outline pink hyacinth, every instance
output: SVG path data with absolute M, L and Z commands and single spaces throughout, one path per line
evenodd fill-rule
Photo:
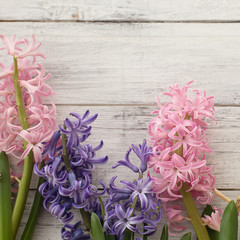
M 214 115 L 214 101 L 213 97 L 207 97 L 205 91 L 203 97 L 197 89 L 192 92 L 196 95 L 193 99 L 188 95 L 188 90 L 192 81 L 185 86 L 180 88 L 177 84 L 170 88 L 170 91 L 163 94 L 171 97 L 171 102 L 162 105 L 158 99 L 159 110 L 154 111 L 155 116 L 149 126 L 148 131 L 153 148 L 154 155 L 149 157 L 148 165 L 158 174 L 157 177 L 153 177 L 153 190 L 162 201 L 166 203 L 170 201 L 174 201 L 181 198 L 180 190 L 183 184 L 187 184 L 188 189 L 200 204 L 208 204 L 212 202 L 213 196 L 212 192 L 215 184 L 215 179 L 211 172 L 213 167 L 207 167 L 204 153 L 213 152 L 208 145 L 208 140 L 206 137 L 205 132 L 207 125 L 205 118 L 207 117 L 215 120 Z M 176 209 L 172 212 L 168 209 L 167 215 L 171 216 L 176 213 Z M 183 230 L 179 226 L 176 231 Z M 181 152 L 181 156 L 176 153 Z M 178 220 L 183 218 L 177 217 Z M 170 222 L 172 218 L 168 218 Z
M 46 142 L 50 139 L 56 126 L 55 115 L 55 106 L 53 102 L 50 108 L 42 103 L 43 97 L 52 96 L 53 92 L 50 86 L 45 83 L 49 78 L 51 74 L 46 74 L 44 68 L 40 63 L 36 62 L 36 57 L 39 56 L 45 58 L 43 54 L 38 51 L 41 43 L 36 43 L 35 37 L 33 36 L 31 41 L 25 39 L 22 41 L 17 41 L 15 36 L 10 40 L 1 34 L 0 37 L 3 41 L 4 45 L 1 49 L 6 49 L 9 55 L 13 56 L 17 61 L 19 76 L 19 81 L 18 83 L 21 88 L 23 101 L 27 116 L 28 129 L 23 129 L 20 123 L 18 110 L 16 105 L 14 81 L 13 79 L 14 69 L 14 63 L 7 67 L 2 63 L 0 63 L 0 68 L 3 72 L 0 72 L 0 143 L 0 151 L 4 151 L 8 154 L 12 154 L 22 160 L 32 149 L 35 161 L 39 163 L 42 159 L 42 153 Z M 23 145 L 23 140 L 27 141 L 27 145 L 25 151 Z
M 201 218 L 203 221 L 203 223 L 212 229 L 216 231 L 220 232 L 221 221 L 223 213 L 224 212 L 220 209 L 213 206 L 214 213 L 213 211 L 211 214 L 211 216 L 205 215 Z

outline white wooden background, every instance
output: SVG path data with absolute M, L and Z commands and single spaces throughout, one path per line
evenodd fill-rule
M 179 1 L 169 0 L 63 0 L 0 0 L 0 33 L 10 37 L 15 34 L 20 38 L 29 37 L 34 33 L 38 40 L 43 42 L 41 51 L 46 54 L 47 59 L 44 64 L 53 77 L 48 81 L 56 93 L 54 100 L 57 105 L 58 120 L 60 124 L 70 111 L 82 112 L 89 108 L 92 113 L 99 112 L 99 117 L 94 125 L 92 138 L 94 143 L 99 139 L 103 139 L 105 143 L 103 154 L 108 154 L 110 159 L 107 166 L 97 167 L 96 179 L 102 178 L 107 181 L 114 175 L 121 177 L 132 177 L 122 168 L 112 171 L 111 166 L 121 159 L 131 143 L 140 143 L 146 136 L 147 125 L 151 120 L 151 113 L 156 107 L 156 98 L 171 85 L 177 82 L 184 85 L 190 80 L 195 80 L 193 87 L 202 90 L 206 88 L 208 95 L 215 95 L 217 125 L 211 122 L 208 134 L 214 153 L 208 156 L 208 163 L 216 165 L 214 170 L 218 188 L 231 198 L 236 199 L 240 189 L 240 161 L 240 44 L 240 0 L 183 0 Z M 50 214 L 42 210 L 34 236 L 35 240 L 46 239 L 44 240 L 60 239 L 60 231 L 62 224 L 53 218 Z M 36 187 L 36 178 L 32 184 L 21 232 L 27 219 Z M 225 207 L 225 203 L 215 200 L 216 206 Z M 166 219 L 164 215 L 162 222 L 159 226 L 160 231 Z M 152 239 L 159 239 L 159 235 L 155 235 Z M 188 223 L 188 231 L 193 230 Z M 161 97 L 163 101 L 167 98 Z

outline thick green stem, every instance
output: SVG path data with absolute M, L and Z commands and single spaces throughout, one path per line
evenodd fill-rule
M 19 117 L 21 125 L 25 130 L 28 129 L 28 124 L 26 111 L 24 105 L 23 96 L 22 98 L 22 93 L 21 89 L 19 85 L 19 78 L 18 65 L 17 60 L 18 59 L 14 58 L 14 73 L 13 77 L 14 83 L 15 94 L 17 109 L 18 109 Z
M 188 188 L 189 189 L 186 183 L 183 183 L 183 185 L 181 189 L 180 190 L 184 204 L 188 214 L 188 216 L 196 232 L 198 239 L 199 240 L 210 240 L 206 227 L 204 226 L 196 207 L 193 199 L 192 196 L 191 192 L 187 192 Z M 183 156 L 183 146 L 182 146 L 176 150 L 175 153 L 181 156 Z
M 191 194 L 191 193 L 186 191 L 190 188 L 188 188 L 187 184 L 184 183 L 180 191 L 180 192 L 183 197 L 184 198 L 182 198 L 189 217 L 192 224 L 196 232 L 198 239 L 199 240 L 210 240 L 206 227 L 204 226 L 202 221 L 200 217 Z
M 33 155 L 31 151 L 26 157 L 24 160 L 24 167 L 22 176 L 16 200 L 13 211 L 12 221 L 13 227 L 13 239 L 15 239 L 21 220 L 26 202 L 32 174 L 33 164 Z M 16 103 L 19 115 L 20 123 L 24 130 L 28 129 L 28 124 L 26 111 L 24 105 L 21 88 L 20 89 L 19 82 L 19 77 L 17 60 L 18 59 L 14 58 L 14 74 L 13 76 L 15 92 Z M 27 144 L 27 143 L 24 139 L 24 150 Z
M 6 152 L 1 152 L 0 155 L 0 240 L 12 240 L 12 222 L 11 220 L 12 216 L 11 195 L 11 188 L 10 169 L 8 159 L 5 153 Z

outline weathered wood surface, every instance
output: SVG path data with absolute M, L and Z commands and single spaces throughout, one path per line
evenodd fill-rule
M 11 23 L 1 22 L 0 26 L 1 32 L 9 36 L 15 33 L 21 38 L 35 34 L 38 40 L 43 41 L 42 51 L 46 54 L 47 59 L 44 63 L 48 72 L 53 73 L 50 82 L 56 93 L 54 99 L 57 104 L 154 104 L 157 95 L 168 89 L 169 85 L 178 82 L 182 84 L 195 79 L 194 88 L 205 89 L 209 95 L 215 95 L 217 105 L 240 105 L 240 83 L 239 79 L 240 73 L 240 29 L 238 24 L 198 24 L 130 23 L 125 24 L 111 23 L 22 23 L 17 22 Z
M 33 239 L 40 240 L 40 239 L 49 240 L 54 240 L 52 239 L 60 240 L 61 238 L 61 228 L 62 228 L 64 224 L 63 224 L 52 216 L 52 215 L 43 209 L 41 210 L 40 216 L 38 220 L 37 227 L 36 231 L 35 231 Z M 30 195 L 26 206 L 25 215 L 19 231 L 19 236 L 23 230 L 24 226 L 24 225 L 27 221 L 26 217 L 29 213 L 31 208 L 32 201 L 34 194 L 34 190 L 31 190 L 29 195 Z M 179 240 L 182 235 L 187 232 L 192 232 L 192 240 L 196 240 L 196 235 L 194 231 L 192 230 L 191 223 L 186 220 L 183 224 L 187 227 L 186 231 L 185 231 L 178 236 L 170 238 L 170 239 L 175 240 Z M 166 217 L 164 211 L 162 211 L 162 219 L 159 225 L 158 230 L 156 234 L 149 239 L 153 240 L 159 240 L 163 225 L 166 223 Z M 223 191 L 224 194 L 230 198 L 234 200 L 236 200 L 237 197 L 239 193 L 238 191 Z M 213 202 L 217 203 L 218 207 L 223 209 L 226 207 L 227 203 L 226 203 L 221 200 L 216 200 Z M 74 213 L 75 219 L 74 221 L 76 222 L 80 220 L 79 211 L 75 209 Z M 183 207 L 183 203 L 179 199 L 178 204 Z M 200 207 L 198 207 L 199 211 L 199 213 L 201 213 L 203 209 Z M 186 212 L 184 211 L 182 215 L 187 216 Z M 240 239 L 240 232 L 238 235 Z
M 108 164 L 97 166 L 94 177 L 94 181 L 98 186 L 98 181 L 104 179 L 107 183 L 113 176 L 118 175 L 120 179 L 124 179 L 132 173 L 122 166 L 114 170 L 111 168 L 118 160 L 123 159 L 125 153 L 132 144 L 140 144 L 144 138 L 148 140 L 147 131 L 147 127 L 152 118 L 151 112 L 157 108 L 157 106 L 71 106 L 58 106 L 57 111 L 57 121 L 61 124 L 65 118 L 69 116 L 69 112 L 73 112 L 84 113 L 88 108 L 93 113 L 99 113 L 98 118 L 93 125 L 92 134 L 89 138 L 88 142 L 97 145 L 102 139 L 105 145 L 98 155 L 108 155 L 109 159 Z M 214 152 L 207 155 L 207 160 L 209 164 L 214 165 L 214 174 L 216 177 L 216 186 L 221 189 L 240 189 L 239 159 L 240 151 L 240 109 L 236 107 L 216 107 L 216 113 L 217 125 L 214 121 L 209 121 L 209 128 L 207 134 L 209 139 L 210 145 Z M 36 189 L 37 180 L 34 178 L 31 188 Z M 133 160 L 137 163 L 137 159 L 133 156 Z
M 208 163 L 215 165 L 216 186 L 232 199 L 236 199 L 240 189 L 239 159 L 240 153 L 240 83 L 239 79 L 240 73 L 240 1 L 234 0 L 221 0 L 217 1 L 201 0 L 194 1 L 190 0 L 175 1 L 171 0 L 125 0 L 121 1 L 107 0 L 95 1 L 71 0 L 67 1 L 63 0 L 10 0 L 6 1 L 0 0 L 0 33 L 9 36 L 17 34 L 18 38 L 29 37 L 34 33 L 38 40 L 43 42 L 41 49 L 48 59 L 42 62 L 53 76 L 49 82 L 56 94 L 53 99 L 57 106 L 57 118 L 59 125 L 71 111 L 82 113 L 88 108 L 93 113 L 98 112 L 99 116 L 93 127 L 92 135 L 89 139 L 91 143 L 96 144 L 102 139 L 105 143 L 104 147 L 100 154 L 109 156 L 109 162 L 104 166 L 98 166 L 95 172 L 94 181 L 96 185 L 99 178 L 107 182 L 112 176 L 117 175 L 121 178 L 129 178 L 131 173 L 120 167 L 112 171 L 111 166 L 123 157 L 127 149 L 132 143 L 137 144 L 147 137 L 147 126 L 152 117 L 151 113 L 156 107 L 156 97 L 160 96 L 163 102 L 168 99 L 161 94 L 171 85 L 177 82 L 184 84 L 194 79 L 193 88 L 207 91 L 207 95 L 215 95 L 217 125 L 209 120 L 208 136 L 211 148 L 215 151 L 207 156 Z M 33 240 L 47 239 L 45 240 L 60 239 L 60 230 L 63 225 L 44 210 L 42 210 Z M 36 178 L 33 178 L 32 184 L 21 230 L 26 222 L 36 187 Z M 226 204 L 219 200 L 215 199 L 216 205 L 223 208 Z M 161 229 L 166 220 L 164 213 L 159 229 Z M 0 51 L 0 62 L 5 57 L 4 53 Z M 188 223 L 188 230 L 193 229 Z M 156 235 L 153 240 L 160 238 Z
M 76 21 L 190 21 L 236 21 L 240 20 L 239 11 L 240 13 L 240 2 L 236 0 L 220 0 L 216 1 L 206 0 L 198 0 L 194 1 L 190 0 L 183 0 L 179 1 L 169 0 L 123 0 L 119 1 L 113 0 L 103 0 L 99 1 L 95 0 L 67 0 L 69 1 L 63 0 L 17 0 L 19 1 L 11 0 L 6 1 L 1 0 L 0 13 L 0 20 L 49 21 L 59 20 Z

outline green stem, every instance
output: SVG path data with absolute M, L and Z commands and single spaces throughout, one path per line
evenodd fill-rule
M 63 153 L 63 157 L 67 172 L 73 171 L 71 169 L 71 167 L 69 157 L 68 149 L 66 147 L 67 143 L 67 139 L 65 134 L 63 132 L 62 135 L 62 141 Z M 87 212 L 82 208 L 81 210 L 80 208 L 80 213 L 82 217 L 84 223 L 88 231 L 89 230 L 91 229 L 91 216 L 89 212 Z M 65 126 L 64 127 L 65 129 Z
M 125 233 L 124 240 L 128 240 L 131 239 L 132 235 L 132 231 L 127 228 L 126 227 Z M 131 205 L 132 210 L 133 208 L 133 212 L 131 216 L 133 216 L 135 209 L 137 203 L 138 197 L 136 197 L 133 199 L 133 203 Z
M 206 227 L 204 226 L 202 221 L 200 217 L 191 194 L 191 193 L 186 191 L 190 188 L 188 188 L 187 184 L 184 183 L 180 191 L 180 192 L 183 197 L 183 201 L 187 211 L 188 215 L 193 226 L 195 230 L 198 237 L 198 240 L 210 240 Z
M 63 153 L 63 157 L 67 172 L 70 172 L 71 171 L 71 167 L 69 159 L 69 155 L 68 150 L 66 147 L 67 143 L 67 139 L 65 134 L 63 132 L 62 134 L 62 141 Z M 65 129 L 65 126 L 64 127 Z
M 13 211 L 12 221 L 13 227 L 13 239 L 15 239 L 21 220 L 26 202 L 32 174 L 33 164 L 33 155 L 31 151 L 26 157 L 24 160 L 24 165 L 23 172 L 16 200 Z M 14 74 L 13 76 L 15 92 L 16 103 L 19 115 L 20 123 L 24 130 L 28 129 L 27 115 L 25 109 L 21 89 L 19 85 L 19 77 L 17 60 L 18 59 L 14 58 Z M 24 150 L 26 147 L 27 143 L 24 139 Z
M 27 116 L 24 105 L 23 96 L 22 98 L 22 93 L 21 89 L 19 85 L 19 78 L 18 63 L 16 58 L 14 58 L 14 73 L 13 77 L 14 83 L 15 93 L 16 103 L 19 115 L 21 125 L 25 130 L 28 129 L 28 125 Z
M 34 200 L 28 220 L 21 238 L 21 240 L 31 240 L 33 237 L 34 232 L 37 221 L 43 202 L 43 198 L 39 191 L 38 190 L 41 184 L 45 183 L 45 179 L 41 177 L 40 177 L 38 182 L 38 186 L 35 195 Z
M 186 183 L 183 183 L 183 185 L 181 189 L 180 190 L 184 204 L 191 222 L 195 230 L 198 237 L 198 240 L 210 240 L 206 227 L 204 226 L 196 207 L 193 199 L 192 196 L 191 192 L 187 192 L 188 188 L 189 189 Z M 176 150 L 175 153 L 181 156 L 183 156 L 183 146 L 182 146 Z
M 11 219 L 12 215 L 11 196 L 11 185 L 10 172 L 10 168 L 7 156 L 6 156 L 5 152 L 1 152 L 0 155 L 0 240 L 12 240 L 12 223 Z

